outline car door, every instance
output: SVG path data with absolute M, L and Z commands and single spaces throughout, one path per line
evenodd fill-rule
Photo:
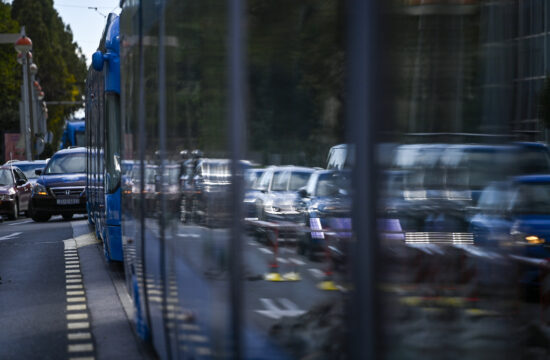
M 13 170 L 14 176 L 16 183 L 16 187 L 19 197 L 19 208 L 22 212 L 28 210 L 28 206 L 31 196 L 32 190 L 32 186 L 24 174 L 20 169 L 14 167 Z

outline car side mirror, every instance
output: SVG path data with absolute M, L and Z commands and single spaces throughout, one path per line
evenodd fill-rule
M 298 194 L 301 198 L 305 198 L 308 197 L 308 193 L 306 189 L 304 188 L 302 188 L 298 190 Z
M 26 182 L 24 179 L 19 179 L 16 181 L 16 185 L 19 186 L 21 186 L 27 183 Z
M 42 169 L 35 169 L 35 174 L 37 175 L 41 175 L 43 171 Z

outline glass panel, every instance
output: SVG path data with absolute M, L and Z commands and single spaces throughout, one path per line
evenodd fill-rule
M 112 93 L 106 94 L 105 109 L 106 113 L 105 118 L 107 129 L 107 140 L 105 145 L 106 175 L 107 173 L 105 191 L 108 193 L 112 193 L 117 190 L 120 184 L 121 168 L 120 148 L 121 138 L 120 129 L 121 125 L 120 118 L 120 98 L 118 94 Z
M 245 194 L 246 217 L 255 211 L 260 221 L 248 217 L 245 224 L 250 233 L 243 236 L 244 267 L 246 271 L 244 321 L 245 359 L 310 358 L 346 358 L 345 334 L 345 290 L 348 286 L 346 275 L 348 262 L 343 250 L 350 240 L 351 223 L 350 219 L 351 207 L 349 188 L 342 190 L 327 178 L 338 178 L 340 170 L 351 167 L 349 147 L 336 145 L 345 143 L 344 135 L 346 128 L 343 116 L 345 59 L 345 35 L 344 1 L 331 0 L 322 2 L 248 2 L 248 85 L 250 89 L 247 159 L 261 167 L 284 166 L 274 173 L 271 188 L 264 192 L 249 190 Z M 303 188 L 319 190 L 304 197 L 305 192 L 297 193 Z M 271 177 L 265 172 L 260 183 L 265 184 Z

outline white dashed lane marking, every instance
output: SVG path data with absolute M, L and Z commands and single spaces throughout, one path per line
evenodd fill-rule
M 325 273 L 322 271 L 318 269 L 314 268 L 309 268 L 308 270 L 315 278 L 320 279 L 325 277 Z
M 0 241 L 5 240 L 10 240 L 22 234 L 22 232 L 16 232 L 0 237 Z
M 264 247 L 258 247 L 258 250 L 266 254 L 272 254 L 274 253 L 270 250 Z
M 67 337 L 68 341 L 67 352 L 70 360 L 95 360 L 93 340 L 92 334 L 88 331 L 90 327 L 89 316 L 86 303 L 86 293 L 82 281 L 82 276 L 80 270 L 80 262 L 74 239 L 64 240 L 65 249 L 64 253 L 65 259 L 66 302 L 67 301 L 66 311 L 67 329 Z

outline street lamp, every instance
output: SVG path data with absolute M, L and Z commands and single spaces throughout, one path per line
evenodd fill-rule
M 30 51 L 32 50 L 32 42 L 30 38 L 24 35 L 18 39 L 15 43 L 15 50 L 19 53 L 26 54 Z
M 25 138 L 26 156 L 28 160 L 33 160 L 34 158 L 33 107 L 32 101 L 33 97 L 32 91 L 31 78 L 30 74 L 37 71 L 37 66 L 32 67 L 30 63 L 32 62 L 32 56 L 31 52 L 32 48 L 32 40 L 24 34 L 14 43 L 15 50 L 18 52 L 18 63 L 20 57 L 23 70 L 23 82 L 22 87 L 24 115 L 24 124 L 22 124 L 21 129 Z

